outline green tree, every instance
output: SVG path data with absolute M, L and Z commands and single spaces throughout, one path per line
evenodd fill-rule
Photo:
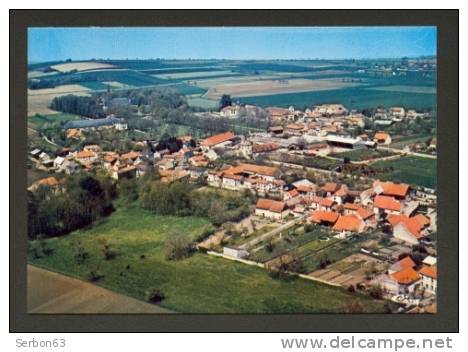
M 230 95 L 224 94 L 223 94 L 220 99 L 219 104 L 219 108 L 220 110 L 227 106 L 232 106 L 232 100 Z

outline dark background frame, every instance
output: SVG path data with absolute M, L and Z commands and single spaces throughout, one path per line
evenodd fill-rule
M 459 325 L 458 266 L 459 249 L 458 244 L 458 113 L 459 87 L 458 10 L 10 10 L 10 235 L 10 332 L 17 332 L 458 332 Z M 27 223 L 26 202 L 27 112 L 27 27 L 146 26 L 378 26 L 382 25 L 437 26 L 438 58 L 438 206 L 438 270 L 440 274 L 438 289 L 438 313 L 434 315 L 362 314 L 288 314 L 252 315 L 240 314 L 108 315 L 33 315 L 27 313 L 26 300 L 26 281 Z

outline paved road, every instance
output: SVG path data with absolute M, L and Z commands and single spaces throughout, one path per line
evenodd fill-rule
M 27 304 L 29 313 L 44 314 L 94 314 L 98 313 L 119 314 L 148 314 L 173 313 L 167 309 L 128 297 L 89 283 L 60 274 L 46 270 L 30 265 L 27 266 Z

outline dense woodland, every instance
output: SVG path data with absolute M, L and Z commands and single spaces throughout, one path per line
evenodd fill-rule
M 117 193 L 115 184 L 107 177 L 102 175 L 95 176 L 84 174 L 71 175 L 63 178 L 59 187 L 55 191 L 47 186 L 41 185 L 36 192 L 28 192 L 28 236 L 32 239 L 40 237 L 47 237 L 64 235 L 74 230 L 85 227 L 100 218 L 109 215 L 114 209 L 112 201 L 116 197 Z

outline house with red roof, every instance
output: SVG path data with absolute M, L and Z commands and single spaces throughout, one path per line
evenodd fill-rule
M 410 256 L 406 256 L 393 264 L 388 268 L 388 274 L 390 275 L 408 268 L 413 268 L 413 270 L 416 266 L 416 265 Z
M 235 134 L 229 131 L 223 133 L 217 134 L 202 140 L 200 143 L 201 146 L 204 151 L 207 151 L 212 148 L 222 147 L 232 143 L 232 141 L 236 138 Z
M 333 231 L 334 230 L 338 232 L 348 233 L 353 232 L 360 233 L 364 231 L 366 226 L 364 222 L 359 216 L 355 215 L 340 215 L 333 227 Z
M 277 201 L 269 199 L 261 198 L 257 202 L 255 212 L 256 215 L 269 218 L 278 219 L 282 219 L 288 215 L 290 211 L 285 202 Z
M 322 188 L 322 190 L 325 194 L 326 197 L 330 197 L 336 192 L 340 189 L 340 185 L 336 183 L 331 182 L 327 182 Z
M 393 236 L 398 239 L 402 240 L 409 244 L 414 245 L 418 244 L 421 239 L 428 235 L 428 227 L 430 224 L 430 220 L 423 215 L 421 214 L 411 217 L 403 215 L 389 215 L 387 218 L 388 223 L 392 226 L 393 230 Z
M 424 267 L 420 269 L 419 273 L 421 277 L 422 283 L 422 287 L 427 291 L 433 294 L 436 294 L 437 290 L 437 267 L 435 266 L 424 266 Z
M 392 197 L 399 200 L 406 199 L 409 193 L 410 189 L 409 185 L 405 184 L 400 184 L 391 182 L 387 182 L 375 181 L 373 184 L 373 190 L 375 194 L 380 195 Z
M 392 214 L 399 215 L 402 209 L 402 205 L 399 201 L 392 197 L 388 196 L 379 195 L 374 198 L 373 206 L 374 212 L 379 217 L 388 215 Z
M 396 295 L 407 295 L 415 292 L 421 285 L 421 277 L 419 273 L 413 268 L 409 266 L 399 271 L 395 272 L 388 275 L 384 274 L 380 276 L 376 279 L 376 283 L 380 286 L 387 292 Z
M 324 198 L 320 201 L 319 205 L 319 209 L 322 210 L 327 211 L 331 211 L 336 203 L 333 198 Z
M 318 210 L 313 212 L 310 218 L 310 221 L 323 225 L 329 225 L 327 226 L 333 225 L 336 223 L 340 215 L 338 213 L 331 211 L 326 211 Z
M 345 202 L 348 197 L 348 194 L 349 190 L 347 186 L 343 184 L 336 192 L 334 192 L 331 198 L 338 204 L 341 204 Z

